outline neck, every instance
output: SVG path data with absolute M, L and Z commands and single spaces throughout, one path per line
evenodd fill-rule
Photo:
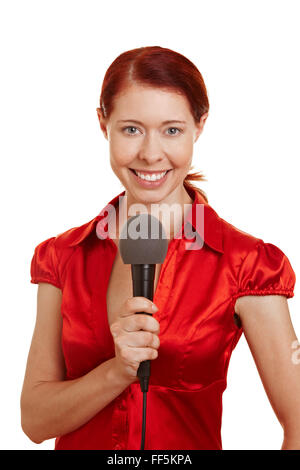
M 116 212 L 116 230 L 117 238 L 119 238 L 119 224 L 122 227 L 126 220 L 133 215 L 140 213 L 146 213 L 151 214 L 158 218 L 163 225 L 168 239 L 173 239 L 183 224 L 184 218 L 191 208 L 193 200 L 182 184 L 182 187 L 178 187 L 163 200 L 152 202 L 141 200 L 137 200 L 127 189 L 124 194 L 127 198 L 126 205 L 124 208 L 124 198 L 120 203 L 120 208 L 118 204 Z M 136 205 L 137 212 L 135 211 L 129 215 L 130 209 L 134 204 L 138 205 L 142 205 L 139 209 Z M 119 214 L 121 211 L 121 216 L 119 220 Z

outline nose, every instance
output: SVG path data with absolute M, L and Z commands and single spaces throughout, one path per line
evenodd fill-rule
M 150 165 L 151 165 L 157 161 L 160 161 L 164 159 L 164 154 L 162 146 L 160 141 L 158 137 L 152 134 L 153 135 L 147 134 L 143 140 L 143 142 L 139 151 L 139 157 L 140 159 L 145 161 Z

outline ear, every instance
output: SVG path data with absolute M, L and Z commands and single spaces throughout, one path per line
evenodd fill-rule
M 201 116 L 199 123 L 196 123 L 196 127 L 194 143 L 198 140 L 199 137 L 203 130 L 206 120 L 208 116 L 208 111 Z
M 104 135 L 104 136 L 108 141 L 107 126 L 106 121 L 104 117 L 103 116 L 102 112 L 100 108 L 96 108 L 97 113 L 99 121 L 100 127 Z

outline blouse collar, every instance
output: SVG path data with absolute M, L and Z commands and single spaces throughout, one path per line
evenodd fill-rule
M 200 192 L 190 188 L 187 189 L 193 201 L 192 207 L 186 218 L 185 223 L 190 223 L 207 245 L 211 248 L 221 253 L 224 253 L 223 246 L 223 237 L 222 220 L 210 205 L 205 201 Z M 109 212 L 110 205 L 117 207 L 120 197 L 125 195 L 125 190 L 113 198 L 101 211 L 96 217 L 89 222 L 79 227 L 73 229 L 69 232 L 70 238 L 69 246 L 75 246 L 79 244 L 89 236 L 94 230 L 99 240 L 106 238 L 107 233 L 104 229 L 108 222 L 99 223 L 102 219 L 106 218 Z M 196 204 L 203 204 L 204 226 L 204 238 L 201 228 L 197 228 L 196 221 Z

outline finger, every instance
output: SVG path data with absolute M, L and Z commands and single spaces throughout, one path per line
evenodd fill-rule
M 121 317 L 127 316 L 137 312 L 147 312 L 152 314 L 159 310 L 158 309 L 152 301 L 144 297 L 130 297 L 124 302 L 123 307 L 120 314 Z
M 123 347 L 129 346 L 130 347 L 149 347 L 157 349 L 160 345 L 160 341 L 157 335 L 152 333 L 148 331 L 141 331 L 139 332 L 133 332 L 123 335 L 122 334 L 121 342 Z
M 128 362 L 135 361 L 142 362 L 142 361 L 154 359 L 158 357 L 158 352 L 156 349 L 150 348 L 135 348 L 129 347 L 127 351 L 126 352 L 126 357 Z
M 160 329 L 160 325 L 158 321 L 153 317 L 149 315 L 145 314 L 133 314 L 127 317 L 120 320 L 121 329 L 126 332 L 130 332 L 142 330 L 151 332 L 159 335 Z

